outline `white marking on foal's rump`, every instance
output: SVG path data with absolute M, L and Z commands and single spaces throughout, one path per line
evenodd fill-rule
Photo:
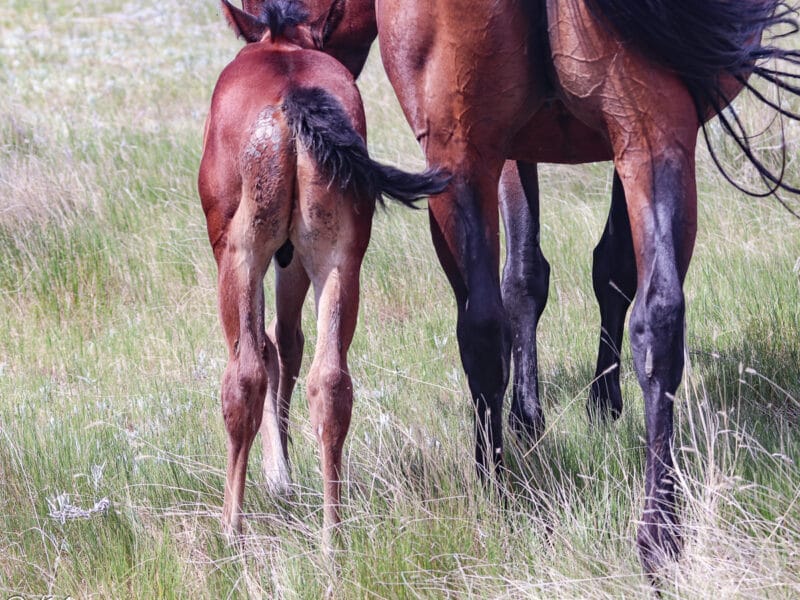
M 266 107 L 258 116 L 253 126 L 249 142 L 245 150 L 245 155 L 249 158 L 258 159 L 262 158 L 264 152 L 270 152 L 274 154 L 280 150 L 280 144 L 282 136 L 281 128 L 277 122 L 276 117 L 278 109 L 274 107 Z

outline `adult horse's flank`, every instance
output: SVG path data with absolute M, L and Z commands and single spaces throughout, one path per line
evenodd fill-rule
M 797 95 L 796 75 L 760 65 L 761 59 L 780 58 L 799 64 L 800 50 L 785 51 L 761 43 L 763 29 L 784 23 L 796 29 L 795 14 L 780 0 L 642 0 L 509 0 L 501 3 L 460 0 L 376 0 L 376 13 L 383 63 L 406 116 L 431 165 L 443 166 L 454 175 L 450 187 L 428 203 L 435 249 L 457 298 L 457 330 L 461 357 L 476 406 L 476 460 L 487 469 L 502 462 L 501 412 L 512 344 L 516 353 L 525 340 L 514 339 L 508 317 L 515 294 L 502 297 L 499 274 L 498 183 L 506 158 L 532 163 L 613 160 L 617 174 L 610 222 L 620 223 L 621 236 L 605 236 L 609 243 L 596 251 L 611 256 L 604 269 L 594 269 L 595 286 L 602 306 L 614 283 L 629 297 L 617 304 L 612 335 L 619 340 L 629 298 L 637 295 L 630 322 L 634 367 L 645 397 L 647 448 L 644 514 L 637 535 L 644 569 L 651 574 L 680 549 L 672 452 L 674 395 L 682 377 L 684 344 L 684 298 L 682 287 L 693 249 L 696 230 L 695 149 L 698 130 L 706 118 L 726 105 L 754 74 Z M 534 238 L 538 230 L 536 206 L 519 201 L 515 204 L 531 225 L 512 232 L 511 243 L 521 245 L 519 269 L 514 273 L 523 292 L 546 288 L 547 269 Z M 636 261 L 613 260 L 614 254 L 632 249 Z M 770 186 L 788 186 L 761 168 Z M 597 403 L 616 412 L 620 406 L 601 398 Z M 736 137 L 747 154 L 747 140 L 741 133 Z M 537 418 L 534 410 L 521 418 Z M 737 134 L 735 116 L 730 131 Z
M 339 521 L 341 455 L 351 416 L 352 390 L 346 357 L 356 324 L 359 296 L 359 270 L 369 240 L 374 204 L 384 193 L 405 204 L 444 189 L 448 179 L 434 170 L 416 176 L 373 162 L 366 153 L 364 109 L 352 76 L 339 62 L 315 49 L 326 39 L 326 19 L 309 25 L 306 13 L 290 0 L 267 1 L 257 18 L 222 1 L 223 12 L 232 28 L 249 43 L 221 73 L 214 92 L 206 126 L 198 186 L 218 271 L 219 311 L 230 357 L 222 380 L 222 407 L 228 438 L 228 455 L 222 525 L 229 531 L 239 533 L 248 454 L 260 425 L 264 444 L 264 472 L 270 487 L 285 492 L 290 484 L 287 449 L 288 406 L 302 356 L 303 338 L 299 327 L 301 308 L 310 283 L 314 286 L 319 331 L 314 358 L 306 383 L 312 426 L 320 445 L 324 490 L 324 542 L 328 546 L 332 529 Z M 276 257 L 276 317 L 268 335 L 265 330 L 263 280 L 272 257 Z

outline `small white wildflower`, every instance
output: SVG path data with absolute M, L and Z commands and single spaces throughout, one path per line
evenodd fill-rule
M 64 525 L 66 521 L 80 518 L 87 519 L 96 514 L 106 515 L 111 504 L 107 496 L 96 502 L 92 508 L 87 510 L 72 504 L 68 493 L 62 493 L 52 497 L 46 498 L 49 508 L 49 516 Z
M 103 472 L 105 467 L 105 462 L 101 465 L 93 465 L 91 469 L 91 474 L 93 486 L 95 491 L 98 491 L 100 482 L 101 482 L 103 476 Z

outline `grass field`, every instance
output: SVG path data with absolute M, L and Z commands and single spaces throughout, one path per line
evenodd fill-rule
M 290 500 L 271 497 L 263 487 L 256 447 L 245 503 L 245 544 L 231 547 L 220 534 L 225 442 L 218 392 L 226 354 L 216 315 L 216 272 L 195 187 L 203 123 L 215 77 L 239 47 L 211 1 L 78 2 L 74 0 L 10 0 L 0 7 L 0 550 L 0 597 L 217 598 L 321 598 L 329 588 L 340 598 L 646 598 L 651 594 L 638 562 L 634 536 L 643 500 L 643 406 L 626 342 L 622 371 L 626 407 L 622 419 L 608 428 L 590 429 L 583 409 L 594 366 L 598 317 L 590 280 L 590 260 L 610 199 L 610 166 L 542 167 L 542 244 L 553 267 L 550 297 L 540 328 L 541 376 L 549 430 L 534 451 L 508 443 L 512 493 L 504 506 L 477 482 L 472 464 L 471 403 L 457 354 L 453 297 L 433 253 L 425 213 L 393 209 L 378 214 L 362 275 L 362 310 L 350 357 L 357 400 L 345 458 L 343 550 L 335 573 L 320 555 L 321 481 L 301 376 L 292 410 L 292 459 L 297 491 Z M 686 554 L 666 576 L 665 596 L 685 598 L 797 598 L 800 584 L 800 224 L 772 199 L 748 199 L 726 184 L 702 150 L 699 167 L 700 231 L 686 286 L 688 366 L 677 404 L 676 454 L 686 530 Z M 413 169 L 424 164 L 374 53 L 362 79 L 374 157 Z M 789 173 L 798 181 L 800 128 L 788 123 Z M 744 105 L 749 125 L 758 130 L 771 118 Z M 307 350 L 314 347 L 313 313 L 306 307 Z M 730 148 L 712 131 L 725 157 Z

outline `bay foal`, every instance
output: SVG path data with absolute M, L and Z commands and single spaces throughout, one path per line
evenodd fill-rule
M 363 105 L 351 74 L 338 61 L 314 49 L 325 36 L 325 22 L 309 26 L 306 12 L 295 2 L 280 0 L 265 3 L 259 16 L 250 15 L 221 0 L 228 24 L 249 43 L 219 76 L 206 125 L 198 185 L 218 272 L 219 311 L 229 356 L 222 382 L 222 406 L 227 435 L 228 454 L 222 525 L 230 533 L 240 532 L 248 455 L 259 426 L 264 437 L 264 473 L 271 488 L 285 492 L 290 484 L 287 449 L 288 402 L 300 365 L 303 342 L 298 326 L 302 304 L 310 284 L 314 287 L 318 328 L 315 355 L 306 382 L 312 427 L 320 445 L 324 492 L 323 542 L 329 547 L 331 529 L 338 523 L 342 450 L 350 421 L 353 396 L 346 355 L 356 326 L 359 296 L 359 270 L 369 239 L 375 202 L 384 193 L 407 205 L 423 196 L 443 191 L 448 178 L 432 170 L 417 176 L 375 163 L 366 153 Z M 263 280 L 273 255 L 276 259 L 276 318 L 268 334 L 265 329 Z

